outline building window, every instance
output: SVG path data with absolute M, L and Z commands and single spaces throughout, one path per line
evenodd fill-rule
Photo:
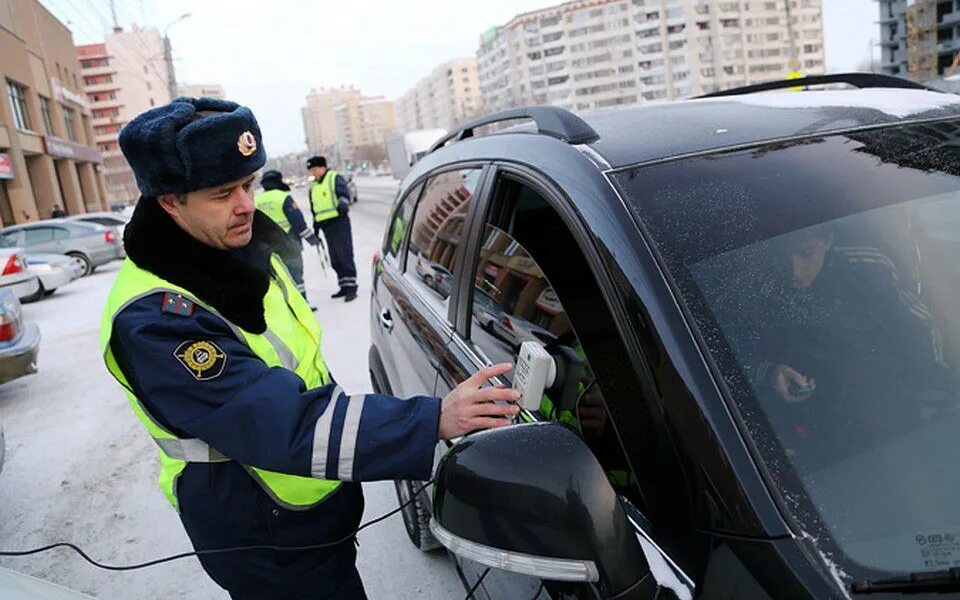
M 7 90 L 10 98 L 11 108 L 13 113 L 15 126 L 19 129 L 25 130 L 29 130 L 30 126 L 26 104 L 26 88 L 7 79 Z
M 42 117 L 47 135 L 51 136 L 55 135 L 54 131 L 52 118 L 50 110 L 50 103 L 49 99 L 43 96 L 39 96 Z
M 73 109 L 63 106 L 62 107 L 67 133 L 70 141 L 77 142 L 77 137 L 75 127 L 75 118 Z

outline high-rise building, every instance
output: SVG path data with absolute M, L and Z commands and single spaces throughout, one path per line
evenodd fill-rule
M 684 97 L 738 86 L 785 78 L 794 71 L 812 75 L 825 72 L 821 0 L 585 0 L 570 2 L 518 15 L 506 24 L 483 33 L 477 56 L 481 91 L 486 110 L 499 110 L 526 104 L 550 104 L 580 110 Z
M 103 156 L 95 147 L 89 106 L 82 92 L 80 68 L 76 57 L 71 31 L 36 0 L 3 0 L 0 4 L 0 170 L 0 226 L 51 217 L 54 206 L 58 205 L 71 215 L 106 209 L 104 184 L 99 171 Z
M 960 0 L 879 0 L 879 18 L 882 69 L 885 73 L 907 77 L 919 81 L 930 81 L 944 75 L 953 75 L 957 68 L 955 61 L 960 49 Z
M 397 130 L 396 117 L 393 103 L 381 96 L 375 97 L 358 97 L 349 98 L 333 109 L 335 125 L 336 142 L 340 161 L 366 160 L 381 162 L 386 160 L 386 137 Z
M 139 114 L 153 107 L 164 105 L 171 100 L 164 61 L 164 42 L 158 31 L 152 28 L 127 31 L 117 27 L 100 43 L 77 46 L 76 53 L 79 58 L 85 93 L 91 107 L 96 144 L 104 154 L 104 175 L 108 197 L 111 202 L 131 202 L 139 196 L 133 172 L 123 157 L 118 144 L 119 132 L 125 124 Z
M 309 152 L 316 154 L 331 152 L 337 145 L 337 132 L 333 109 L 349 99 L 360 97 L 360 91 L 352 87 L 340 88 L 325 88 L 311 90 L 310 94 L 306 97 L 306 106 L 301 109 L 304 126 L 306 144 Z
M 395 102 L 398 130 L 402 132 L 424 129 L 452 129 L 456 124 L 483 113 L 476 59 L 471 57 L 452 60 L 436 67 L 430 75 L 422 79 Z
M 226 99 L 226 94 L 224 89 L 221 85 L 215 84 L 183 84 L 178 86 L 178 95 L 189 97 L 205 97 L 221 99 Z

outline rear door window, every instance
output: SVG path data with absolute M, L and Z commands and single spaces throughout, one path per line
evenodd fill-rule
M 29 228 L 24 230 L 25 236 L 25 246 L 32 246 L 49 242 L 54 240 L 54 229 L 49 227 L 37 227 L 35 228 Z
M 405 277 L 418 288 L 423 297 L 441 314 L 446 314 L 446 302 L 452 292 L 455 278 L 454 263 L 463 235 L 464 223 L 480 182 L 482 170 L 478 168 L 467 168 L 436 174 L 428 180 L 416 208 L 407 244 L 406 267 Z

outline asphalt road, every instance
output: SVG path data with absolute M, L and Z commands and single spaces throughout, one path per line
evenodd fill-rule
M 103 366 L 98 347 L 98 334 L 105 299 L 120 264 L 116 262 L 36 303 L 23 306 L 25 319 L 38 323 L 42 334 L 38 374 L 0 386 L 0 417 L 6 434 L 7 456 L 0 478 L 0 549 L 19 549 L 63 541 L 76 542 L 98 561 L 126 565 L 191 549 L 177 516 L 154 483 L 159 466 L 154 444 L 133 415 L 123 394 Z M 382 239 L 386 216 L 396 191 L 396 181 L 385 178 L 358 179 L 359 201 L 351 211 L 361 297 L 350 305 L 328 297 L 337 287 L 333 272 L 322 273 L 318 256 L 309 247 L 304 254 L 308 294 L 324 331 L 323 351 L 333 373 L 348 393 L 371 391 L 367 368 L 371 258 Z M 228 596 L 207 577 L 194 557 L 129 573 L 98 570 L 66 549 L 40 555 L 0 559 L 0 565 L 56 582 L 99 598 L 133 600 L 161 598 L 222 599 Z M 450 560 L 443 554 L 423 555 L 409 543 L 399 515 L 360 533 L 358 566 L 371 599 L 456 598 L 464 595 Z M 364 484 L 366 498 L 365 521 L 398 507 L 392 482 Z M 298 201 L 306 209 L 305 188 L 293 190 Z

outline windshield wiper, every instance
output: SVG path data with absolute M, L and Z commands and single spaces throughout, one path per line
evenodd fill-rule
M 864 594 L 888 592 L 920 593 L 927 592 L 955 592 L 960 591 L 960 566 L 950 569 L 938 571 L 918 572 L 886 579 L 861 581 L 852 584 L 852 592 L 859 594 Z

